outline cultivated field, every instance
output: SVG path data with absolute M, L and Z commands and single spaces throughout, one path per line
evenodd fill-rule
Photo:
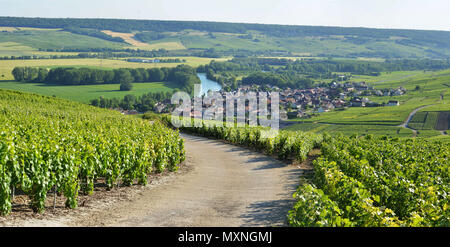
M 133 46 L 124 48 L 133 48 L 145 50 L 155 50 L 159 49 L 174 50 L 180 50 L 187 49 L 179 42 L 163 42 L 153 43 L 151 44 L 142 42 L 134 38 L 135 33 L 125 33 L 115 32 L 108 30 L 103 30 L 102 32 L 109 35 L 113 37 L 119 37 L 129 44 Z
M 49 57 L 53 55 L 76 55 L 79 53 L 73 52 L 54 52 L 40 51 L 37 49 L 20 43 L 14 42 L 0 42 L 0 57 L 7 56 L 34 56 L 32 55 Z
M 7 42 L 14 42 L 37 49 L 51 49 L 74 48 L 112 48 L 119 49 L 124 47 L 124 43 L 113 42 L 94 37 L 83 35 L 75 34 L 57 29 L 44 29 L 28 28 L 22 29 L 21 27 L 19 31 L 9 32 L 0 32 L 0 43 Z M 21 55 L 12 53 L 9 55 Z
M 227 60 L 229 58 L 222 58 L 218 59 L 194 57 L 164 57 L 160 59 L 172 59 L 176 58 L 185 59 L 186 63 L 144 63 L 128 62 L 124 59 L 99 59 L 95 58 L 79 59 L 54 59 L 20 60 L 0 60 L 0 75 L 0 80 L 13 80 L 11 72 L 14 67 L 20 66 L 43 67 L 60 67 L 64 66 L 83 67 L 95 67 L 108 69 L 109 68 L 143 68 L 166 67 L 175 67 L 181 64 L 186 64 L 195 67 L 200 65 L 207 64 L 212 60 L 221 61 Z M 1 77 L 2 74 L 5 77 Z

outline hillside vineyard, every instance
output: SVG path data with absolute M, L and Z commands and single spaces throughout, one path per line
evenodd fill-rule
M 117 112 L 97 108 L 69 101 L 23 93 L 0 90 L 0 176 L 0 213 L 4 215 L 11 211 L 11 200 L 13 191 L 21 190 L 30 197 L 32 209 L 36 212 L 44 212 L 47 193 L 51 190 L 61 193 L 66 197 L 66 206 L 72 208 L 77 207 L 77 197 L 79 192 L 89 194 L 93 192 L 95 184 L 102 182 L 110 189 L 118 185 L 147 184 L 148 175 L 152 172 L 175 171 L 184 159 L 183 141 L 177 132 L 169 129 L 161 124 L 123 116 Z

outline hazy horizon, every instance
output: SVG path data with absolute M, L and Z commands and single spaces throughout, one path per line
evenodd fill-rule
M 374 2 L 369 2 L 353 0 L 328 0 L 308 1 L 280 0 L 275 2 L 270 0 L 250 1 L 235 0 L 221 1 L 193 0 L 187 2 L 179 0 L 154 0 L 150 1 L 140 0 L 119 1 L 113 0 L 80 0 L 76 1 L 68 0 L 42 0 L 38 2 L 30 0 L 0 0 L 3 7 L 0 11 L 0 16 L 55 18 L 91 18 L 114 19 L 160 20 L 173 21 L 197 21 L 266 24 L 312 26 L 355 27 L 387 29 L 404 29 L 450 31 L 450 18 L 445 17 L 450 10 L 450 2 L 443 0 L 431 0 L 426 2 L 417 0 L 381 0 Z

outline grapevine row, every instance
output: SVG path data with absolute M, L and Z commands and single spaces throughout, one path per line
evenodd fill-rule
M 304 161 L 311 150 L 316 147 L 320 147 L 321 151 L 320 157 L 313 161 L 314 177 L 311 182 L 302 184 L 294 195 L 297 201 L 287 217 L 291 226 L 450 226 L 450 208 L 448 191 L 450 191 L 450 148 L 447 143 L 434 142 L 417 139 L 404 139 L 368 136 L 362 137 L 331 136 L 327 134 L 322 135 L 300 132 L 280 131 L 275 138 L 260 138 L 265 128 L 243 126 L 225 127 L 203 121 L 196 127 L 180 127 L 182 131 L 224 140 L 236 144 L 251 147 L 271 155 L 277 155 L 279 159 L 294 158 L 300 162 Z M 195 126 L 192 118 L 190 125 Z
M 269 155 L 275 155 L 280 159 L 294 159 L 302 163 L 307 157 L 308 153 L 313 149 L 319 147 L 322 140 L 322 135 L 309 133 L 285 131 L 272 132 L 276 134 L 268 134 L 270 129 L 263 127 L 253 127 L 246 125 L 236 125 L 233 127 L 228 127 L 220 122 L 206 120 L 206 121 L 190 119 L 184 119 L 180 121 L 190 121 L 190 124 L 186 126 L 186 124 L 179 128 L 183 132 L 191 133 L 207 137 L 210 137 L 227 141 L 231 143 L 252 148 L 258 151 L 263 152 Z M 168 116 L 163 117 L 163 121 L 170 125 L 171 121 Z M 196 128 L 195 121 L 200 121 Z
M 184 159 L 184 144 L 178 133 L 159 123 L 151 123 L 140 119 L 122 116 L 120 113 L 96 108 L 78 103 L 41 96 L 9 91 L 0 91 L 0 213 L 6 215 L 11 211 L 12 190 L 21 190 L 30 197 L 32 209 L 36 212 L 42 212 L 45 208 L 45 200 L 49 191 L 61 192 L 66 198 L 66 206 L 72 208 L 77 207 L 77 197 L 79 192 L 89 194 L 93 192 L 95 183 L 101 179 L 109 189 L 118 184 L 129 185 L 135 183 L 146 184 L 149 173 L 167 170 L 174 171 Z

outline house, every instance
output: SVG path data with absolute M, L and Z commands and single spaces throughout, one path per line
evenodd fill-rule
M 318 113 L 322 113 L 326 111 L 322 108 L 324 107 L 319 107 L 317 111 Z
M 296 109 L 301 108 L 301 105 L 296 103 L 292 103 L 294 104 L 291 104 L 291 108 Z
M 374 102 L 369 102 L 364 106 L 369 107 L 378 107 L 383 106 L 381 104 Z
M 284 110 L 280 110 L 279 113 L 280 120 L 286 120 L 288 119 L 287 112 Z
M 365 82 L 361 82 L 361 83 L 356 84 L 355 89 L 359 91 L 361 91 L 368 90 L 369 88 L 369 87 Z
M 331 88 L 337 88 L 338 86 L 338 85 L 334 80 L 330 85 Z
M 389 102 L 388 100 L 387 106 L 399 106 L 399 101 L 394 100 L 390 100 Z
M 326 103 L 323 107 L 325 111 L 328 111 L 334 109 L 335 107 L 332 103 L 328 102 L 329 103 Z
M 393 94 L 395 96 L 403 95 L 405 93 L 400 89 L 398 89 L 394 91 Z
M 164 104 L 160 103 L 159 103 L 155 105 L 155 110 L 159 113 L 163 112 L 163 111 L 166 106 Z
M 340 99 L 336 99 L 331 102 L 335 105 L 333 106 L 340 108 L 338 107 L 343 107 L 345 105 L 345 101 L 344 101 Z
M 365 106 L 365 102 L 363 102 L 360 98 L 356 98 L 354 99 L 350 102 L 352 107 L 363 107 Z

